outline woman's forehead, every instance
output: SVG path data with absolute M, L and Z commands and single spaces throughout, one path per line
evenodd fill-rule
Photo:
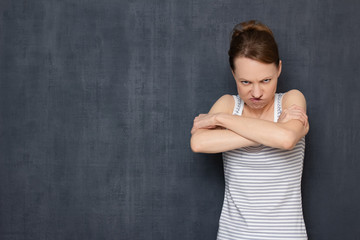
M 234 63 L 235 67 L 235 74 L 237 78 L 241 78 L 245 80 L 263 80 L 264 78 L 271 77 L 275 74 L 276 74 L 278 69 L 277 68 L 275 64 L 269 64 L 263 63 L 258 61 L 243 57 L 240 57 L 235 59 Z

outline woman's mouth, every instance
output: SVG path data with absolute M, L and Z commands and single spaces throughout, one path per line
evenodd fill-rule
M 261 101 L 263 99 L 259 98 L 251 98 L 250 100 L 255 103 L 257 103 Z

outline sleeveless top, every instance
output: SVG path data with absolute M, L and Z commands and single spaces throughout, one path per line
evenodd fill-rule
M 235 240 L 245 239 L 248 240 L 264 240 L 307 239 L 307 235 L 303 218 L 301 192 L 301 182 L 305 144 L 305 138 L 303 137 L 292 150 L 284 150 L 270 147 L 263 145 L 245 147 L 229 151 L 223 153 L 225 184 L 225 190 L 224 199 L 217 236 L 218 240 L 230 239 Z M 274 115 L 274 121 L 276 123 L 282 111 L 281 102 L 283 94 L 275 94 Z M 244 103 L 239 97 L 234 95 L 235 104 L 233 115 L 241 115 L 244 107 Z

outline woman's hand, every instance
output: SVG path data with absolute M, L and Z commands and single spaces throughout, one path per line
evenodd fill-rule
M 199 129 L 213 129 L 218 128 L 217 123 L 216 117 L 220 114 L 223 114 L 221 113 L 218 113 L 214 114 L 201 114 L 194 118 L 193 127 L 191 131 L 191 134 L 193 134 Z
M 283 111 L 282 112 L 278 120 L 278 122 L 287 122 L 291 120 L 297 120 L 301 121 L 304 126 L 307 127 L 308 125 L 308 117 L 305 112 L 303 108 L 298 106 L 294 104 L 295 105 L 292 105 L 288 108 Z

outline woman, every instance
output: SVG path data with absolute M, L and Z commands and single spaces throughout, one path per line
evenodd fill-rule
M 225 193 L 222 211 L 219 223 L 218 239 L 307 239 L 306 231 L 302 213 L 301 192 L 301 181 L 305 143 L 304 138 L 308 131 L 309 127 L 306 111 L 306 102 L 302 93 L 297 90 L 292 90 L 285 93 L 276 93 L 277 83 L 283 65 L 279 58 L 277 45 L 270 29 L 258 21 L 248 21 L 234 27 L 229 52 L 229 61 L 233 76 L 236 81 L 238 96 L 225 95 L 218 99 L 211 109 L 208 114 L 201 114 L 195 118 L 192 130 L 191 147 L 194 152 L 211 153 L 223 152 L 225 183 Z

